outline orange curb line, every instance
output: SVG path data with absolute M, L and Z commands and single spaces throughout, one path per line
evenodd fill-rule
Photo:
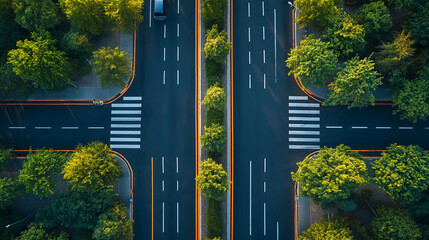
M 195 177 L 198 177 L 199 167 L 199 136 L 199 104 L 198 100 L 199 90 L 199 61 L 198 63 L 199 57 L 199 38 L 200 34 L 199 29 L 199 0 L 195 0 L 195 23 L 196 21 L 195 28 L 195 65 L 195 162 Z M 200 193 L 197 184 L 195 180 L 195 225 L 196 223 L 195 230 L 195 240 L 199 240 L 199 207 Z
M 230 212 L 229 216 L 230 220 L 230 240 L 233 240 L 233 210 L 234 202 L 233 198 L 234 186 L 234 174 L 233 176 L 234 168 L 234 130 L 233 123 L 234 125 L 233 110 L 233 72 L 233 1 L 229 0 L 230 6 L 230 14 L 229 35 L 231 47 L 230 52 L 230 147 L 230 158 L 229 165 L 230 169 L 229 180 L 231 181 L 230 186 Z

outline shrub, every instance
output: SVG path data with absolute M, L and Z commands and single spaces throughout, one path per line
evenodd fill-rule
M 221 78 L 217 76 L 207 76 L 208 87 L 210 88 L 210 87 L 214 86 L 218 86 L 223 88 L 223 86 Z
M 221 82 L 221 79 L 224 73 L 223 64 L 221 63 L 219 63 L 211 59 L 207 59 L 206 57 L 205 62 L 205 68 L 207 78 L 213 77 L 217 77 Z M 212 86 L 212 85 L 209 85 L 209 87 Z M 208 80 L 210 80 L 209 78 Z M 210 82 L 208 83 L 210 84 Z M 221 86 L 220 84 L 219 86 Z
M 218 124 L 223 125 L 224 116 L 224 112 L 223 110 L 213 109 L 215 108 L 211 108 L 206 110 L 206 117 L 207 115 L 206 122 L 206 126 L 210 126 L 209 127 L 213 124 Z
M 228 179 L 228 175 L 223 168 L 221 164 L 216 163 L 211 159 L 209 158 L 201 163 L 201 168 L 195 180 L 198 187 L 206 198 L 210 198 L 219 201 L 223 199 L 226 195 L 228 189 L 229 191 L 229 184 L 231 183 Z
M 203 148 L 210 152 L 222 152 L 224 146 L 227 141 L 227 136 L 226 138 L 224 130 L 224 126 L 223 126 L 219 124 L 214 124 L 208 127 L 206 125 L 204 128 L 204 135 L 201 136 L 201 144 Z
M 74 57 L 79 56 L 89 56 L 93 48 L 85 34 L 81 34 L 75 31 L 71 31 L 67 33 L 66 33 L 61 40 L 60 45 L 63 50 L 70 56 Z
M 213 238 L 220 237 L 222 233 L 223 223 L 222 224 L 222 219 L 221 202 L 213 199 L 207 198 L 207 204 L 206 215 L 207 215 L 206 219 L 206 223 L 208 231 L 208 236 L 209 238 Z
M 212 109 L 223 110 L 223 109 L 226 105 L 226 95 L 224 89 L 220 87 L 216 86 L 211 86 L 207 91 L 203 100 L 202 101 L 202 105 L 203 105 L 207 106 L 207 109 Z
M 214 25 L 211 30 L 207 31 L 206 36 L 206 41 L 204 49 L 205 57 L 206 59 L 210 59 L 220 64 L 225 63 L 231 47 L 230 43 L 228 41 L 228 34 L 223 30 L 219 32 L 218 30 L 218 26 Z
M 382 1 L 375 1 L 377 2 L 372 2 L 368 4 L 364 4 L 359 10 L 357 17 L 360 24 L 363 24 L 366 33 L 366 37 L 370 40 L 370 37 L 375 37 L 379 38 L 383 35 L 387 33 L 392 27 L 392 22 L 389 11 Z
M 223 29 L 224 25 L 225 13 L 225 9 L 227 6 L 227 0 L 203 0 L 202 5 L 202 20 L 205 26 L 205 29 L 210 29 L 215 25 L 219 26 L 219 28 Z

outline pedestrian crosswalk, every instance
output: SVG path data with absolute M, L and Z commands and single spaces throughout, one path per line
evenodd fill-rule
M 125 96 L 122 98 L 122 102 L 116 102 L 111 104 L 111 114 L 110 137 L 110 148 L 115 149 L 141 149 L 141 124 L 138 122 L 141 122 L 141 113 L 142 102 L 141 104 L 142 96 Z
M 320 145 L 318 145 L 320 142 L 320 122 L 320 118 L 319 116 L 321 111 L 317 109 L 321 107 L 319 103 L 312 103 L 308 102 L 308 96 L 289 96 L 288 100 L 290 100 L 288 104 L 289 108 L 288 112 L 289 114 L 289 129 L 288 133 L 289 137 L 289 149 L 302 149 L 315 150 L 320 149 Z

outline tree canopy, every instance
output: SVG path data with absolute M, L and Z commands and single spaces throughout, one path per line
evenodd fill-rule
M 340 145 L 335 148 L 329 148 L 325 147 L 319 152 L 315 158 L 310 157 L 306 158 L 302 161 L 297 163 L 299 169 L 296 173 L 292 172 L 292 179 L 299 182 L 300 186 L 300 192 L 301 196 L 307 196 L 317 203 L 324 201 L 335 202 L 341 202 L 350 198 L 352 190 L 356 190 L 362 186 L 368 183 L 368 177 L 366 165 L 359 154 L 355 152 L 349 152 L 350 148 L 344 145 Z
M 130 239 L 134 236 L 133 231 L 133 220 L 129 220 L 127 217 L 128 210 L 122 204 L 116 203 L 114 207 L 108 210 L 99 216 L 99 219 L 92 235 L 94 239 L 99 240 L 109 240 L 126 239 Z
M 93 48 L 94 47 L 90 44 L 88 39 L 86 35 L 75 31 L 71 31 L 63 35 L 60 44 L 61 48 L 70 56 L 77 57 L 88 56 L 90 55 Z
M 345 105 L 351 101 L 349 108 L 356 107 L 362 108 L 368 104 L 374 105 L 375 98 L 372 92 L 380 85 L 382 84 L 381 79 L 378 72 L 374 70 L 374 62 L 368 58 L 361 59 L 360 61 L 358 55 L 345 63 L 344 69 L 339 72 L 335 80 L 329 84 L 329 98 L 325 101 L 324 105 L 334 105 L 338 104 Z
M 210 158 L 209 158 L 201 163 L 201 168 L 196 178 L 196 182 L 198 187 L 204 195 L 205 197 L 220 201 L 226 196 L 227 190 L 229 190 L 229 184 L 231 183 L 228 179 L 228 175 L 223 168 L 221 164 L 218 164 Z
M 312 35 L 310 35 L 300 42 L 300 44 L 296 49 L 292 49 L 286 62 L 287 67 L 290 69 L 288 75 L 295 74 L 300 77 L 303 84 L 305 86 L 311 85 L 324 86 L 329 78 L 334 74 L 337 68 L 338 59 L 336 54 L 330 49 L 329 43 L 324 42 Z
M 393 111 L 393 115 L 394 114 L 400 113 L 400 119 L 407 119 L 415 123 L 419 120 L 426 120 L 427 116 L 429 116 L 429 67 L 424 67 L 424 70 L 418 71 L 417 78 L 413 81 L 407 80 L 403 82 L 403 83 L 396 93 L 393 94 L 393 107 L 398 107 Z
M 27 155 L 27 159 L 25 160 L 22 168 L 19 172 L 19 179 L 21 183 L 25 186 L 27 193 L 31 193 L 36 195 L 42 198 L 52 195 L 58 186 L 57 182 L 61 171 L 67 159 L 67 155 L 63 153 L 50 150 L 41 149 L 37 151 L 32 151 Z
M 12 149 L 5 149 L 4 147 L 0 146 L 0 169 L 2 169 L 2 167 L 8 163 L 12 155 Z
M 211 29 L 207 31 L 206 36 L 206 41 L 204 49 L 205 57 L 207 59 L 213 60 L 214 61 L 218 63 L 225 63 L 231 47 L 230 43 L 228 41 L 228 37 L 227 33 L 223 30 L 219 32 L 218 30 L 218 26 L 214 25 Z
M 74 190 L 88 191 L 93 192 L 110 185 L 117 181 L 122 174 L 122 168 L 114 157 L 114 155 L 110 153 L 111 149 L 106 144 L 99 142 L 92 142 L 84 146 L 79 144 L 69 160 L 67 161 L 63 170 L 64 178 L 70 187 Z
M 105 13 L 110 20 L 116 24 L 121 30 L 128 31 L 134 31 L 139 24 L 143 21 L 143 17 L 141 14 L 143 6 L 143 0 L 111 0 L 105 3 Z M 136 22 L 134 25 L 134 21 Z
M 104 0 L 59 0 L 60 6 L 67 17 L 71 22 L 72 27 L 77 30 L 94 35 L 100 35 L 104 30 L 105 15 L 104 10 Z
M 211 109 L 222 110 L 226 105 L 226 94 L 223 88 L 222 88 L 218 86 L 213 86 L 208 89 L 202 102 L 202 104 L 207 106 L 207 109 Z
M 33 32 L 31 35 L 32 40 L 25 39 L 24 41 L 19 41 L 16 43 L 17 49 L 10 50 L 8 54 L 8 63 L 12 65 L 15 73 L 24 80 L 33 83 L 34 87 L 39 87 L 45 90 L 51 91 L 62 90 L 70 80 L 68 78 L 67 58 L 64 52 L 57 50 L 55 46 L 56 41 L 51 36 L 49 32 L 45 31 Z
M 215 123 L 208 127 L 204 125 L 204 135 L 201 136 L 201 146 L 207 150 L 209 152 L 222 152 L 224 146 L 227 141 L 227 137 L 225 135 L 225 131 L 224 126 L 221 125 L 217 123 Z
M 387 4 L 386 5 L 393 9 L 397 11 L 406 9 L 410 7 L 413 1 L 414 0 L 385 0 L 383 1 Z
M 372 37 L 380 38 L 380 37 L 388 32 L 393 26 L 389 11 L 382 1 L 376 1 L 364 5 L 360 8 L 357 17 L 360 24 L 362 24 L 365 30 L 366 36 L 369 40 Z
M 299 10 L 299 14 L 297 15 L 296 22 L 302 25 L 300 26 L 305 28 L 309 23 L 313 23 L 319 26 L 323 27 L 327 26 L 330 18 L 334 15 L 338 13 L 339 9 L 335 6 L 336 0 L 295 0 L 294 2 Z
M 421 147 L 412 145 L 406 146 L 394 144 L 387 148 L 387 152 L 383 152 L 381 158 L 372 163 L 373 181 L 394 199 L 399 201 L 405 205 L 409 205 L 421 199 L 424 193 L 421 193 L 429 188 L 429 154 L 422 151 Z
M 1 17 L 0 20 L 0 54 L 5 54 L 11 49 L 15 48 L 16 46 L 16 42 L 22 39 L 26 36 L 24 34 L 16 23 L 12 20 L 6 17 Z
M 338 218 L 331 220 L 327 220 L 326 217 L 322 217 L 321 221 L 313 223 L 310 228 L 303 232 L 303 235 L 298 237 L 298 240 L 323 240 L 332 239 L 351 240 L 353 239 L 352 232 L 344 223 L 343 221 Z
M 415 221 L 407 211 L 398 207 L 387 207 L 381 206 L 376 210 L 377 214 L 372 220 L 371 225 L 372 229 L 374 233 L 378 239 L 386 240 L 390 239 L 401 240 L 415 240 L 419 239 L 422 235 L 418 225 Z
M 2 76 L 0 79 L 0 99 L 26 99 L 34 90 L 33 83 L 25 81 L 19 77 L 13 72 L 13 68 L 11 64 L 4 63 L 0 63 L 0 75 Z
M 0 197 L 1 195 L 0 202 L 0 209 L 4 209 L 11 204 L 12 204 L 15 199 L 22 193 L 21 190 L 18 180 L 6 177 L 7 178 L 1 178 L 0 181 Z
M 54 27 L 58 22 L 58 8 L 56 4 L 51 0 L 13 0 L 15 7 L 15 21 L 23 27 L 29 31 L 39 31 L 48 29 Z
M 429 18 L 427 17 L 429 14 L 429 1 L 423 0 L 417 0 L 413 1 L 414 4 L 413 11 L 410 16 L 408 21 L 409 27 L 410 30 L 412 34 L 412 38 L 418 43 L 422 45 L 427 46 L 429 43 Z
M 27 229 L 21 232 L 20 236 L 19 236 L 14 240 L 68 240 L 69 238 L 67 233 L 63 232 L 60 233 L 59 236 L 55 237 L 54 234 L 49 234 L 44 227 L 43 224 L 38 224 L 33 222 L 31 223 L 30 223 Z
M 206 29 L 212 29 L 213 25 L 217 25 L 220 29 L 223 29 L 224 25 L 225 14 L 225 10 L 228 5 L 228 4 L 227 0 L 203 0 L 202 5 L 202 20 Z
M 92 62 L 95 74 L 96 74 L 100 81 L 100 84 L 102 88 L 116 87 L 121 88 L 125 87 L 127 81 L 131 74 L 131 59 L 126 51 L 120 51 L 118 46 L 114 49 L 102 47 L 93 53 L 93 58 Z

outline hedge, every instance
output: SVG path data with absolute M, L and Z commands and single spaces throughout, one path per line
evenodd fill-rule
M 207 227 L 208 231 L 208 238 L 210 238 L 221 237 L 223 225 L 221 208 L 220 205 L 220 201 L 215 200 L 208 198 L 207 199 L 206 220 Z

